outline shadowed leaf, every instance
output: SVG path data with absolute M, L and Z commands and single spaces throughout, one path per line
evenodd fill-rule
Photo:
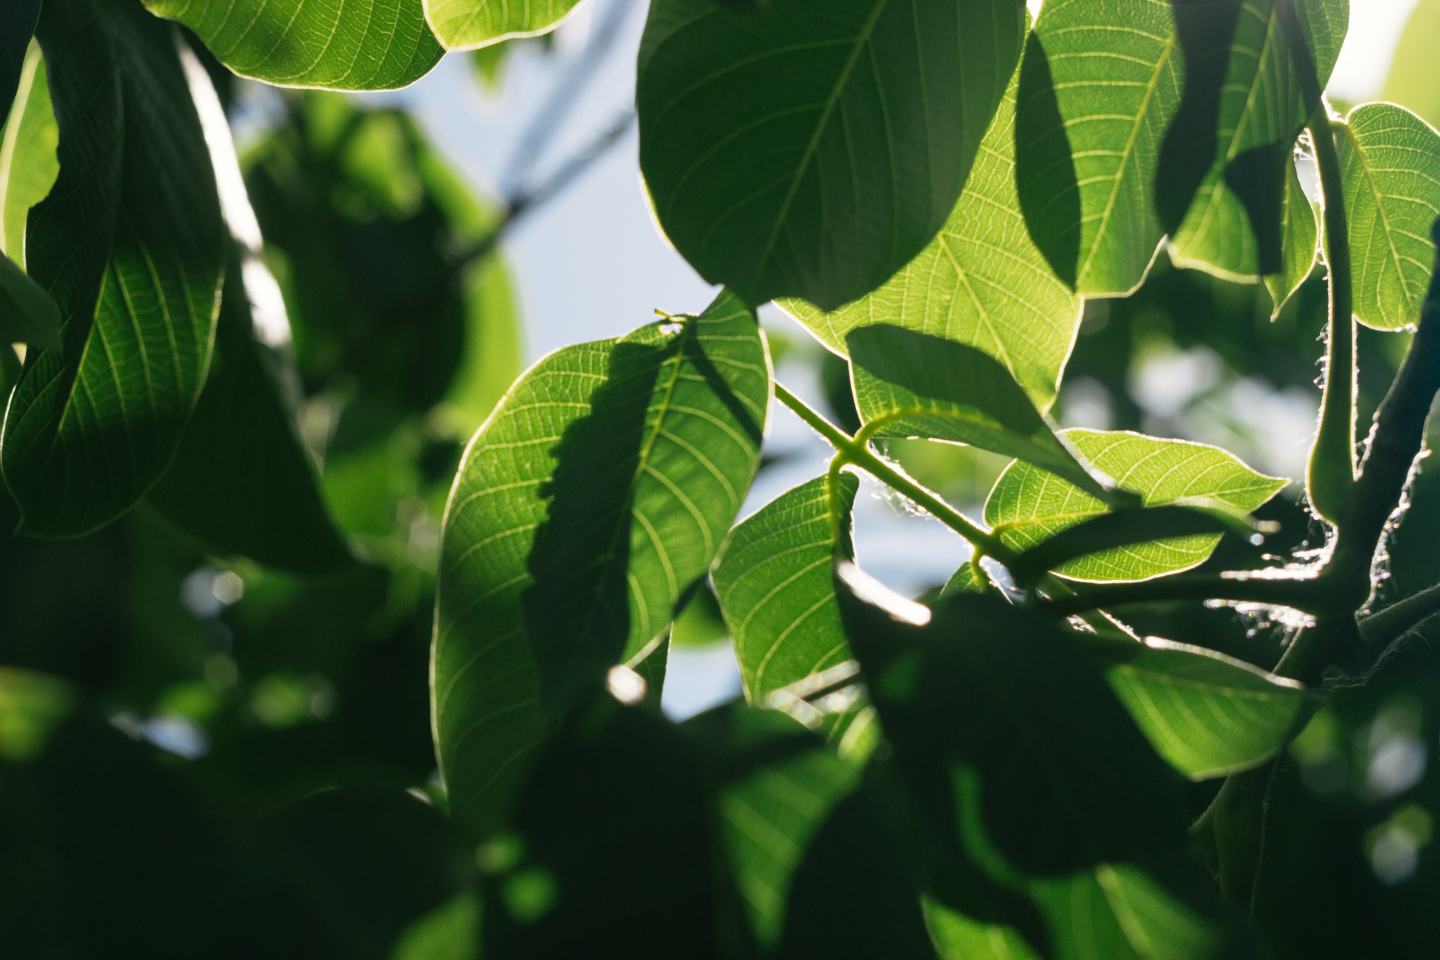
M 789 0 L 757 12 L 733 11 L 710 0 L 659 0 L 652 4 L 639 57 L 638 102 L 641 162 L 659 223 L 680 252 L 708 281 L 727 284 L 753 305 L 781 296 L 798 297 L 832 310 L 880 286 L 926 246 L 949 217 L 1016 62 L 1024 28 L 1024 4 L 1016 0 Z

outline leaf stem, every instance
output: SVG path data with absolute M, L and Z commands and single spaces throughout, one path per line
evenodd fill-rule
M 939 496 L 905 475 L 898 469 L 870 450 L 868 446 L 829 421 L 777 381 L 775 385 L 776 395 L 780 401 L 835 448 L 840 459 L 861 469 L 909 499 L 969 542 L 979 553 L 1007 566 L 1018 556 L 997 537 L 958 511 Z
M 1357 370 L 1355 347 L 1356 331 L 1353 306 L 1353 271 L 1339 157 L 1335 144 L 1335 131 L 1339 121 L 1332 120 L 1328 103 L 1322 98 L 1310 126 L 1323 200 L 1325 257 L 1329 272 L 1329 309 L 1326 369 L 1319 423 L 1307 470 L 1307 488 L 1312 507 L 1323 518 L 1338 526 L 1355 493 L 1355 405 Z

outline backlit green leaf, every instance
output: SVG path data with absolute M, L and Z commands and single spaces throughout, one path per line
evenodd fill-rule
M 447 50 L 469 50 L 488 46 L 510 38 L 536 35 L 554 29 L 576 6 L 581 0 L 529 0 L 520 4 L 507 0 L 424 0 L 425 17 L 436 38 Z
M 1355 313 L 1360 322 L 1380 330 L 1398 330 L 1416 325 L 1432 273 L 1435 249 L 1429 234 L 1440 208 L 1440 134 L 1408 110 L 1389 104 L 1366 104 L 1352 111 L 1337 134 L 1352 254 Z
M 699 318 L 649 325 L 622 339 L 568 347 L 541 361 L 518 382 L 470 444 L 445 513 L 431 688 L 437 751 L 455 816 L 483 831 L 495 827 L 525 760 L 545 738 L 555 711 L 601 681 L 612 663 L 637 664 L 662 642 L 680 599 L 709 566 L 741 505 L 757 466 L 770 389 L 768 362 L 753 314 L 727 293 Z
M 51 101 L 46 67 L 38 45 L 32 43 L 25 65 L 15 103 L 0 139 L 0 217 L 3 221 L 3 233 L 0 237 L 0 248 L 21 267 L 26 263 L 24 245 L 29 211 L 49 193 L 59 173 L 57 154 L 58 130 Z
M 1114 692 L 1157 751 L 1178 770 L 1195 781 L 1223 776 L 1259 766 L 1284 747 L 1305 704 L 1304 687 L 1218 653 L 1152 638 L 1138 644 L 1130 639 L 1087 635 L 1088 642 Z
M 1120 488 L 1137 495 L 1146 507 L 1198 500 L 1213 501 L 1247 513 L 1259 507 L 1285 487 L 1287 481 L 1258 474 L 1229 453 L 1218 448 L 1184 441 L 1156 439 L 1133 433 L 1075 429 L 1061 435 L 1093 465 L 1113 478 Z M 1010 465 L 997 481 L 985 506 L 985 519 L 1006 544 L 1021 552 L 1083 521 L 1106 512 L 1106 505 L 1083 490 L 1023 462 Z M 1205 561 L 1219 542 L 1220 534 L 1201 534 L 1098 552 L 1060 566 L 1055 572 L 1072 579 L 1096 581 L 1142 580 L 1189 569 Z
M 850 535 L 851 513 L 859 481 L 850 473 L 838 473 L 833 480 L 824 476 L 788 491 L 736 527 L 712 572 L 718 599 L 732 634 L 747 699 L 762 704 L 776 691 L 850 658 L 835 601 L 832 569 L 836 556 L 854 557 Z
M 277 85 L 354 90 L 376 90 L 403 87 L 426 74 L 444 54 L 425 21 L 421 0 L 236 0 L 223 4 L 202 0 L 144 0 L 147 7 L 156 15 L 179 21 L 194 31 L 219 60 L 239 75 Z
M 915 802 L 930 864 L 930 898 L 986 932 L 983 942 L 1019 938 L 1039 955 L 1061 958 L 1216 958 L 1248 955 L 1227 923 L 1217 894 L 1186 853 L 1180 803 L 1165 769 L 1078 645 L 1051 623 L 1027 615 L 995 598 L 955 595 L 929 610 L 896 597 L 855 570 L 842 568 L 839 595 L 844 622 L 902 776 Z
M 1284 205 L 1282 209 L 1281 242 L 1282 266 L 1278 273 L 1267 274 L 1264 281 L 1274 304 L 1272 318 L 1277 318 L 1282 308 L 1311 274 L 1319 260 L 1319 226 L 1316 208 L 1303 191 L 1292 157 L 1286 176 Z
M 1140 285 L 1165 231 L 1156 204 L 1156 184 L 1164 138 L 1180 107 L 1184 83 L 1183 59 L 1170 0 L 1046 0 L 1026 48 L 1018 97 L 1017 176 L 1021 204 L 1030 232 L 1057 274 L 1073 288 L 1085 295 L 1124 295 Z
M 163 475 L 199 395 L 209 362 L 224 263 L 224 231 L 207 147 L 177 54 L 174 31 L 134 5 L 53 0 L 46 5 L 39 31 L 60 126 L 60 178 L 50 196 L 32 211 L 26 243 L 29 273 L 57 301 L 65 324 L 61 349 L 30 351 L 7 412 L 3 437 L 3 467 L 6 482 L 24 514 L 23 529 L 40 536 L 78 535 L 104 524 L 131 506 Z
M 1024 31 L 1024 3 L 1014 0 L 789 0 L 757 12 L 734 11 L 710 0 L 656 0 L 652 4 L 639 58 L 638 101 L 641 161 L 659 223 L 682 254 L 708 281 L 727 284 L 753 304 L 782 296 L 799 297 L 832 311 L 879 286 L 923 249 L 948 219 L 1015 65 Z
M 846 354 L 845 335 L 861 326 L 885 323 L 965 343 L 995 358 L 1043 411 L 1050 408 L 1079 327 L 1080 300 L 1057 278 L 1025 228 L 1015 184 L 1015 93 L 1018 71 L 985 136 L 961 197 L 936 239 L 879 290 L 830 314 L 801 301 L 788 300 L 781 304 L 832 350 Z
M 1193 20 L 1182 20 L 1182 44 L 1192 35 L 1188 82 L 1213 82 L 1215 103 L 1205 102 L 1206 123 L 1186 115 L 1179 117 L 1167 148 L 1187 155 L 1182 164 L 1207 156 L 1215 159 L 1170 242 L 1175 264 L 1202 268 L 1229 279 L 1250 280 L 1287 273 L 1287 255 L 1308 257 L 1311 251 L 1287 251 L 1283 218 L 1295 140 L 1314 112 L 1345 38 L 1349 0 L 1245 0 L 1237 4 L 1193 4 Z
M 847 339 L 851 359 L 854 390 L 865 438 L 918 437 L 967 444 L 1019 459 L 1056 474 L 1100 497 L 1108 496 L 1106 485 L 1083 464 L 1000 362 L 980 350 L 956 341 L 885 324 L 852 330 Z

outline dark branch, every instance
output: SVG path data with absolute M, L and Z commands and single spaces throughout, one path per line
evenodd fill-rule
M 1337 602 L 1357 611 L 1371 598 L 1371 568 L 1391 514 L 1398 508 L 1415 461 L 1423 450 L 1426 424 L 1440 385 L 1440 268 L 1436 269 L 1423 307 L 1417 331 L 1398 376 L 1377 413 L 1359 480 L 1339 528 L 1338 542 L 1331 562 L 1323 577 L 1338 588 Z M 1440 239 L 1440 220 L 1432 232 Z
M 588 145 L 568 160 L 548 178 L 529 190 L 522 191 L 511 198 L 491 232 L 473 248 L 460 254 L 453 266 L 457 271 L 489 255 L 499 244 L 513 227 L 534 210 L 562 193 L 623 138 L 635 121 L 634 111 L 627 111 L 606 128 Z

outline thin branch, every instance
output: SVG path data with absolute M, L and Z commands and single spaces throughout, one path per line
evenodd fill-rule
M 1357 371 L 1355 347 L 1356 331 L 1353 306 L 1353 273 L 1340 163 L 1335 143 L 1335 125 L 1323 96 L 1310 127 L 1323 198 L 1325 258 L 1329 274 L 1329 309 L 1326 364 L 1320 418 L 1307 470 L 1307 490 L 1314 510 L 1332 523 L 1339 523 L 1355 491 L 1355 406 Z
M 569 159 L 549 177 L 534 187 L 516 194 L 507 203 L 501 216 L 488 234 L 474 247 L 460 254 L 454 262 L 454 269 L 458 271 L 491 254 L 504 238 L 523 218 L 559 195 L 572 185 L 627 134 L 636 119 L 634 111 L 626 111 L 584 148 Z
M 585 48 L 555 85 L 521 136 L 505 168 L 500 182 L 506 191 L 519 191 L 518 183 L 523 182 L 571 111 L 588 82 L 613 48 L 619 33 L 634 6 L 634 0 L 613 0 L 597 17 Z
M 904 474 L 874 453 L 866 445 L 834 425 L 777 381 L 775 385 L 777 398 L 832 445 L 846 462 L 858 467 L 909 499 L 965 539 L 980 552 L 1007 566 L 1015 560 L 1016 554 L 996 536 L 965 516 L 938 496 Z
M 1279 606 L 1310 612 L 1315 608 L 1319 582 L 1315 578 L 1252 576 L 1236 573 L 1169 577 L 1142 582 L 1096 587 L 1071 596 L 1051 599 L 1045 605 L 1050 611 L 1063 615 L 1071 615 L 1102 608 L 1158 602 L 1209 600 Z
M 1372 597 L 1371 569 L 1391 515 L 1400 503 L 1415 461 L 1423 450 L 1426 426 L 1436 396 L 1440 391 L 1440 255 L 1422 311 L 1419 325 L 1398 376 L 1376 414 L 1364 463 L 1350 505 L 1342 520 L 1333 557 L 1323 576 L 1344 592 L 1343 602 L 1353 602 L 1349 610 L 1358 610 Z M 1440 219 L 1432 231 L 1440 241 Z

